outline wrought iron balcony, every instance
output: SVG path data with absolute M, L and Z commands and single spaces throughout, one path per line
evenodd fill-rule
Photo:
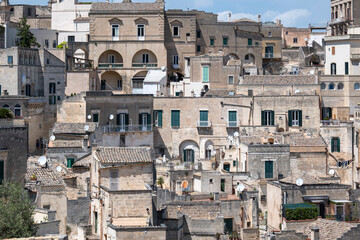
M 211 121 L 197 121 L 197 127 L 200 128 L 210 128 L 211 126 Z

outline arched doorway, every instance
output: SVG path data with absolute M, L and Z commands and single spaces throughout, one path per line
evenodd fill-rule
M 122 68 L 123 66 L 123 59 L 121 55 L 116 51 L 112 50 L 108 50 L 106 51 L 100 55 L 98 63 L 98 68 L 101 69 L 118 68 Z
M 195 161 L 195 159 L 199 159 L 199 148 L 198 144 L 194 141 L 190 140 L 186 140 L 181 143 L 179 147 L 179 151 L 181 158 L 183 162 L 190 162 L 194 163 Z
M 115 90 L 122 91 L 123 89 L 123 85 L 122 78 L 117 72 L 113 71 L 107 71 L 101 75 L 101 90 Z
M 143 71 L 139 72 L 132 77 L 132 93 L 135 94 L 142 94 L 143 92 L 144 80 L 148 72 L 149 71 Z
M 156 67 L 158 66 L 157 62 L 157 58 L 155 54 L 152 51 L 145 49 L 138 51 L 134 56 L 132 60 L 132 67 L 137 68 L 141 68 Z

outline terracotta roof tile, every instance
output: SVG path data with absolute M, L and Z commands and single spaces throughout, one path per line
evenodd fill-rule
M 54 124 L 53 133 L 56 134 L 85 134 L 88 132 L 94 132 L 96 127 L 96 123 L 89 123 L 91 122 L 85 123 L 64 123 L 58 122 Z M 89 126 L 89 130 L 85 131 L 84 129 L 85 125 Z
M 97 158 L 99 159 L 101 163 L 105 164 L 120 163 L 152 163 L 153 161 L 152 157 L 151 156 L 150 148 L 142 147 L 125 147 L 127 148 L 119 147 L 101 147 L 97 149 L 95 153 Z
M 47 168 L 34 168 L 30 169 L 27 169 L 27 172 L 25 177 L 26 181 L 30 181 L 30 177 L 34 174 L 36 175 L 37 179 L 37 181 L 40 181 L 42 186 L 64 186 L 64 183 L 62 179 L 51 170 Z

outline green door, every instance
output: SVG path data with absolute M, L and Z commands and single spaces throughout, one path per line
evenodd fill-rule
M 230 172 L 230 164 L 224 164 L 224 167 L 223 167 L 225 171 Z
M 221 192 L 225 192 L 225 179 L 221 179 Z
M 273 178 L 273 161 L 266 161 L 265 164 L 265 178 Z
M 200 126 L 203 127 L 207 127 L 208 125 L 208 111 L 200 111 Z
M 203 67 L 203 82 L 209 82 L 209 67 Z
M 4 169 L 5 171 L 4 166 L 4 161 L 0 161 L 0 183 L 1 185 L 4 179 Z
M 236 127 L 237 125 L 237 112 L 235 111 L 229 111 L 229 127 Z
M 232 233 L 233 231 L 233 218 L 226 218 L 224 219 L 225 229 L 225 233 Z
M 74 160 L 76 159 L 73 158 L 67 158 L 67 166 L 68 168 L 72 168 L 73 164 L 74 164 Z

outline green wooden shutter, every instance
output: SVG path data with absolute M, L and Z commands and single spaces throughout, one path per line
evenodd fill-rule
M 162 119 L 163 111 L 161 110 L 159 111 L 158 112 L 158 127 L 162 127 Z
M 334 152 L 334 138 L 332 138 L 331 141 L 331 152 Z
M 332 108 L 329 108 L 329 119 L 332 119 Z
M 340 138 L 337 138 L 337 152 L 340 152 Z
M 302 112 L 303 111 L 299 110 L 299 125 L 301 128 L 302 124 Z
M 265 111 L 261 111 L 261 125 L 264 126 L 265 124 Z
M 292 126 L 292 112 L 290 109 L 288 112 L 288 126 Z
M 209 67 L 203 67 L 203 82 L 209 82 Z
M 208 121 L 208 111 L 200 111 L 200 121 Z
M 4 174 L 5 176 L 4 171 L 5 173 L 4 165 L 4 161 L 0 161 L 0 183 L 1 185 L 4 179 Z
M 349 63 L 347 62 L 345 62 L 345 75 L 348 75 L 349 73 Z
M 271 124 L 272 126 L 275 125 L 275 115 L 274 111 L 271 111 L 270 115 L 271 113 Z
M 178 110 L 172 110 L 171 113 L 171 126 L 174 127 L 180 127 L 180 111 Z
M 234 122 L 238 121 L 237 120 L 237 112 L 235 111 L 229 111 L 229 121 Z
M 194 159 L 195 161 L 194 156 L 194 150 L 191 150 L 191 154 L 192 158 L 191 160 L 194 164 Z
M 187 161 L 186 156 L 186 150 L 183 150 L 183 162 L 186 162 Z
M 74 163 L 74 158 L 68 158 L 67 161 L 67 166 L 68 168 L 72 168 L 72 167 Z
M 147 114 L 147 124 L 150 125 L 151 125 L 151 114 Z

